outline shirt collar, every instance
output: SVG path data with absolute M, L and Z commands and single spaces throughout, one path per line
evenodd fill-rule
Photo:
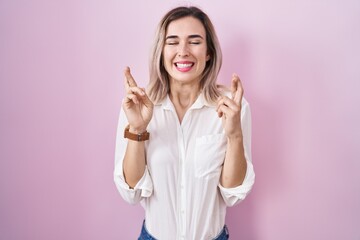
M 200 93 L 197 99 L 189 109 L 200 109 L 205 106 L 208 107 L 212 107 L 214 106 L 207 101 L 206 100 L 203 93 Z M 167 96 L 162 101 L 155 105 L 163 106 L 161 107 L 165 110 L 173 110 L 174 108 L 172 101 L 171 102 L 170 98 L 168 93 Z

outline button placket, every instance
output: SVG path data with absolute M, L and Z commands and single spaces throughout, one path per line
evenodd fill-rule
M 177 128 L 178 134 L 179 159 L 179 178 L 178 182 L 179 186 L 178 193 L 179 194 L 178 199 L 179 200 L 178 207 L 178 218 L 180 222 L 178 230 L 179 230 L 177 239 L 186 239 L 186 224 L 187 220 L 186 209 L 186 168 L 185 159 L 186 155 L 185 153 L 188 135 L 189 134 L 188 127 L 190 116 L 188 111 L 183 118 L 182 124 L 179 123 Z
M 184 239 L 185 237 L 186 227 L 185 229 L 186 223 L 185 217 L 185 212 L 183 207 L 185 203 L 183 177 L 184 179 L 184 135 L 182 129 L 179 122 L 178 128 L 177 126 L 178 138 L 179 158 L 179 178 L 178 183 L 180 187 L 178 190 L 178 218 L 180 223 L 178 229 L 178 235 L 177 239 Z
M 180 198 L 180 205 L 179 203 L 180 209 L 179 210 L 180 215 L 179 217 L 181 222 L 180 226 L 180 233 L 181 239 L 185 239 L 186 237 L 186 203 L 185 178 L 185 147 L 186 139 L 185 139 L 187 135 L 184 129 L 183 125 L 181 125 L 179 129 L 180 134 L 181 138 L 179 142 L 179 146 L 180 160 L 179 158 L 180 164 L 180 182 L 179 180 L 180 186 L 180 192 L 179 190 Z M 183 122 L 183 124 L 186 118 L 186 117 L 184 117 Z

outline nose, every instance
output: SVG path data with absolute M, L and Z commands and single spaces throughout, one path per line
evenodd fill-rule
M 178 46 L 178 56 L 181 57 L 185 57 L 189 56 L 189 52 L 188 45 L 185 43 L 180 43 Z

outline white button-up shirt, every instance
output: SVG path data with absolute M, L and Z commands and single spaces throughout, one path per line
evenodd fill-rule
M 159 104 L 155 105 L 152 119 L 147 129 L 150 133 L 150 138 L 145 145 L 147 165 L 143 176 L 133 189 L 125 182 L 123 172 L 123 160 L 128 140 L 123 137 L 124 129 L 128 123 L 123 110 L 121 110 L 118 125 L 116 145 L 114 178 L 117 188 L 124 199 L 131 204 L 140 202 L 145 210 L 146 227 L 150 234 L 160 240 L 184 239 L 189 240 L 205 240 L 215 238 L 221 231 L 225 223 L 226 207 L 234 205 L 244 199 L 254 185 L 255 175 L 251 161 L 251 118 L 249 105 L 243 97 L 242 103 L 241 118 L 245 156 L 247 163 L 247 169 L 245 179 L 240 186 L 233 188 L 224 188 L 219 183 L 222 167 L 226 155 L 227 138 L 224 132 L 221 119 L 217 114 L 215 106 L 208 104 L 201 94 L 193 105 L 189 108 L 180 124 L 174 107 L 169 96 Z

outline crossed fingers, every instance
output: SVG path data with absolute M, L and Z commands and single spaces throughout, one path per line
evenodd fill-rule
M 136 82 L 131 74 L 130 69 L 129 67 L 126 67 L 124 71 L 125 78 L 124 83 L 126 91 L 125 101 L 126 103 L 130 103 L 131 101 L 136 104 L 140 103 L 138 97 L 144 97 L 145 95 L 145 90 L 142 88 L 140 88 L 138 87 Z
M 233 74 L 231 85 L 231 92 L 233 101 L 240 106 L 241 105 L 241 101 L 243 96 L 243 89 L 239 76 L 235 74 Z
M 217 108 L 218 116 L 222 117 L 224 113 L 229 116 L 234 114 L 238 114 L 240 112 L 241 108 L 241 103 L 243 95 L 243 90 L 241 82 L 239 77 L 235 74 L 233 74 L 231 84 L 231 89 L 230 87 L 231 93 L 231 98 L 230 98 L 226 96 L 220 97 L 217 104 Z
M 124 71 L 125 79 L 125 86 L 128 87 L 136 87 L 137 85 L 137 84 L 132 75 L 131 76 L 130 68 L 128 67 L 126 67 Z

